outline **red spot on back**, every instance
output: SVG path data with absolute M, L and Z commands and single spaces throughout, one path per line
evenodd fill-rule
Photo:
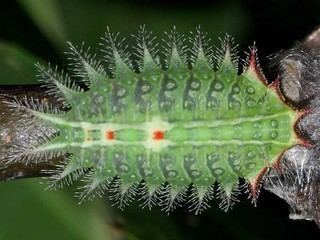
M 153 132 L 153 139 L 156 140 L 160 140 L 164 139 L 164 132 L 159 130 L 157 130 Z
M 115 134 L 114 131 L 106 131 L 105 136 L 107 140 L 113 140 L 115 138 Z

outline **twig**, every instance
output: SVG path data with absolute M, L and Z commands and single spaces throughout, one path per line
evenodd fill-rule
M 27 130 L 18 127 L 14 124 L 17 120 L 28 121 L 28 119 L 21 119 L 21 117 L 27 118 L 27 116 L 18 116 L 13 110 L 12 112 L 4 102 L 15 96 L 18 100 L 26 96 L 41 100 L 45 99 L 48 103 L 57 104 L 53 98 L 45 94 L 45 91 L 39 85 L 26 85 L 24 86 L 0 86 L 0 154 L 5 155 L 6 151 L 11 148 L 13 144 L 18 144 L 19 146 L 24 139 L 18 137 Z M 17 158 L 17 161 L 11 163 L 3 159 L 0 162 L 0 181 L 12 180 L 15 179 L 33 177 L 39 177 L 47 175 L 43 170 L 53 168 L 55 163 L 62 161 L 61 157 L 57 158 L 54 158 L 44 162 L 39 161 L 34 163 L 25 164 Z

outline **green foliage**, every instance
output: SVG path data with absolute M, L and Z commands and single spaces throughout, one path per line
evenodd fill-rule
M 29 84 L 33 84 L 37 81 L 35 81 L 36 70 L 34 66 L 35 62 L 40 60 L 29 52 L 15 44 L 12 43 L 0 42 L 0 67 L 1 71 L 0 78 L 0 83 L 6 85 Z
M 54 0 L 36 1 L 38 0 L 19 0 L 21 5 L 29 15 L 42 32 L 46 35 L 49 41 L 52 41 L 52 43 L 62 47 L 66 39 L 65 27 L 63 22 L 63 18 L 61 15 L 61 8 L 59 5 L 58 1 Z
M 99 204 L 83 206 L 76 205 L 76 202 L 60 191 L 55 192 L 47 191 L 40 187 L 37 180 L 21 180 L 23 181 L 11 182 L 1 185 L 0 194 L 0 210 L 1 214 L 0 223 L 0 239 L 20 240 L 25 239 L 41 240 L 45 238 L 49 240 L 63 239 L 86 240 L 93 240 L 112 239 L 108 230 L 103 223 L 103 213 L 106 213 Z

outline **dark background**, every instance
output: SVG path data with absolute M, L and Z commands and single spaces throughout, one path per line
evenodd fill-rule
M 63 0 L 22 0 L 18 1 L 2 1 L 0 7 L 0 84 L 36 84 L 34 62 L 49 62 L 63 66 L 65 57 L 63 53 L 66 49 L 66 40 L 78 44 L 84 41 L 94 49 L 108 26 L 125 37 L 136 32 L 140 24 L 144 24 L 157 35 L 175 25 L 180 32 L 189 32 L 199 25 L 209 34 L 214 44 L 218 43 L 218 37 L 227 32 L 234 36 L 239 45 L 239 50 L 244 50 L 255 41 L 258 47 L 261 64 L 270 82 L 277 74 L 269 68 L 270 63 L 267 56 L 282 49 L 290 48 L 296 41 L 302 39 L 320 24 L 320 0 L 304 1 L 256 1 L 225 0 L 217 1 L 133 1 L 125 0 L 103 1 L 93 0 L 89 1 Z M 269 193 L 262 191 L 257 208 L 254 208 L 244 195 L 232 211 L 225 213 L 219 210 L 215 201 L 213 207 L 200 216 L 194 216 L 181 208 L 168 216 L 156 209 L 151 211 L 139 209 L 135 206 L 128 208 L 122 213 L 113 208 L 103 200 L 98 200 L 78 206 L 71 190 L 53 192 L 43 191 L 44 186 L 36 183 L 40 180 L 20 180 L 0 184 L 0 240 L 23 239 L 175 239 L 305 239 L 319 239 L 320 231 L 313 222 L 288 220 L 288 207 L 286 203 Z

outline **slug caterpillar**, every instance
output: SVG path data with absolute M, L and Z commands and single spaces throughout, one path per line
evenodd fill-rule
M 60 186 L 82 178 L 85 182 L 79 194 L 81 200 L 97 195 L 101 196 L 106 190 L 110 190 L 118 205 L 122 208 L 138 195 L 144 208 L 159 204 L 167 212 L 187 201 L 190 209 L 197 214 L 207 207 L 216 192 L 222 200 L 221 207 L 227 209 L 232 206 L 239 187 L 239 178 L 244 180 L 252 198 L 256 200 L 262 180 L 268 169 L 277 167 L 280 157 L 284 151 L 302 142 L 295 129 L 295 124 L 300 115 L 284 102 L 276 84 L 268 85 L 258 65 L 255 47 L 250 48 L 250 54 L 239 76 L 238 61 L 232 39 L 228 35 L 222 42 L 222 47 L 214 52 L 206 38 L 206 34 L 197 29 L 190 39 L 191 48 L 187 45 L 185 39 L 174 30 L 167 34 L 164 50 L 160 52 L 155 38 L 142 27 L 136 37 L 137 43 L 133 55 L 118 34 L 113 34 L 108 31 L 103 39 L 103 61 L 99 61 L 81 47 L 77 48 L 70 44 L 71 76 L 55 69 L 38 65 L 40 78 L 48 90 L 48 94 L 63 104 L 63 109 L 28 98 L 22 101 L 14 101 L 8 104 L 16 111 L 32 116 L 30 122 L 43 127 L 43 134 L 30 140 L 27 148 L 22 146 L 16 148 L 11 161 L 22 156 L 27 162 L 59 156 L 65 156 L 66 160 L 52 172 L 53 186 Z

